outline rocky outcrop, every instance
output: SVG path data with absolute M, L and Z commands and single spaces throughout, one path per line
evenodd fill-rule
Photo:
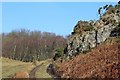
M 119 7 L 119 5 L 117 6 L 115 7 L 114 11 L 115 9 L 114 13 L 106 14 L 100 18 L 101 19 L 95 22 L 89 22 L 88 21 L 89 25 L 88 27 L 87 22 L 83 21 L 83 24 L 82 23 L 81 21 L 78 22 L 74 29 L 74 33 L 73 31 L 69 41 L 68 42 L 67 48 L 67 52 L 65 53 L 67 57 L 69 57 L 75 55 L 79 53 L 82 53 L 91 49 L 92 48 L 93 48 L 107 40 L 112 34 L 113 36 L 113 33 L 112 33 L 114 30 L 115 29 L 119 27 L 120 27 L 120 13 L 118 12 L 119 10 L 120 5 Z M 87 25 L 86 27 L 82 25 L 84 25 L 84 24 Z M 93 26 L 92 27 L 92 28 L 89 27 Z M 118 8 L 117 10 L 116 7 Z M 82 28 L 83 27 L 85 28 Z
M 118 52 L 119 49 L 118 48 L 120 45 L 116 44 L 107 46 L 105 45 L 102 46 L 98 45 L 106 41 L 109 37 L 116 36 L 120 35 L 120 6 L 119 4 L 114 7 L 110 7 L 100 18 L 99 20 L 95 21 L 78 21 L 78 22 L 75 26 L 72 32 L 66 47 L 64 50 L 65 57 L 63 58 L 69 58 L 74 57 L 72 58 L 74 59 L 68 60 L 58 62 L 56 61 L 58 67 L 59 65 L 59 69 L 53 67 L 56 67 L 53 65 L 49 65 L 47 71 L 53 78 L 55 77 L 56 79 L 56 74 L 58 75 L 59 73 L 59 77 L 64 78 L 73 78 L 71 77 L 78 78 L 98 78 L 96 77 L 104 78 L 119 78 L 120 75 L 118 75 L 119 65 L 118 60 L 117 62 L 119 53 Z M 90 50 L 90 49 L 94 48 L 96 49 L 95 50 L 87 53 L 88 54 L 83 55 L 79 55 L 75 57 L 72 56 L 74 56 L 78 54 L 83 53 Z M 117 67 L 117 70 L 113 69 L 113 67 Z M 105 66 L 104 68 L 100 66 Z M 112 76 L 112 77 L 109 76 L 113 75 Z M 94 47 L 98 47 L 96 48 Z M 109 68 L 110 67 L 112 68 Z M 106 72 L 107 71 L 109 72 Z M 96 74 L 98 75 L 95 75 Z M 117 77 L 116 76 L 117 74 Z

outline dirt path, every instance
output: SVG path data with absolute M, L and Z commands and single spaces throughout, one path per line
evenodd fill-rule
M 35 78 L 35 75 L 36 71 L 45 63 L 41 63 L 41 64 L 32 69 L 30 73 L 29 74 L 29 78 Z

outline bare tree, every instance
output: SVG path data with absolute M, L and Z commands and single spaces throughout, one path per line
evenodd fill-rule
M 100 15 L 100 18 L 102 16 L 101 12 L 102 8 L 101 6 L 98 10 L 98 14 Z

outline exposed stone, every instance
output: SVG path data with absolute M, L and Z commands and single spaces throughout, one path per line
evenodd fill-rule
M 88 21 L 90 22 L 82 21 L 78 21 L 78 22 L 75 26 L 71 36 L 67 44 L 67 46 L 64 51 L 66 57 L 70 58 L 73 56 L 78 54 L 79 53 L 83 53 L 91 49 L 92 48 L 97 47 L 96 50 L 89 52 L 87 56 L 87 54 L 82 56 L 80 54 L 77 58 L 77 56 L 71 60 L 59 64 L 62 64 L 62 67 L 59 66 L 59 68 L 57 72 L 60 74 L 61 78 L 77 77 L 82 78 L 87 78 L 91 77 L 95 78 L 96 77 L 100 78 L 111 77 L 111 75 L 113 75 L 112 78 L 114 77 L 116 78 L 120 77 L 118 75 L 118 71 L 112 69 L 114 65 L 118 67 L 119 66 L 118 63 L 110 64 L 113 63 L 114 61 L 115 58 L 117 62 L 118 60 L 118 46 L 120 45 L 116 46 L 118 44 L 113 45 L 103 46 L 98 45 L 106 41 L 109 37 L 113 36 L 117 36 L 120 35 L 120 5 L 115 6 L 117 7 L 112 7 L 112 10 L 111 9 L 107 10 L 105 14 L 102 16 L 101 16 L 99 20 L 95 21 Z M 51 68 L 50 66 L 50 70 L 52 70 L 53 70 L 53 67 Z M 112 43 L 112 40 L 110 40 L 110 43 Z M 111 65 L 107 67 L 108 64 L 109 64 Z M 113 54 L 113 53 L 117 53 L 117 54 Z M 113 12 L 110 11 L 114 10 Z M 107 56 L 110 55 L 112 56 Z M 105 67 L 107 68 L 102 68 Z M 51 71 L 50 71 L 50 72 L 51 75 Z M 114 74 L 115 72 L 115 76 Z M 114 55 L 114 58 L 113 57 Z M 109 72 L 106 72 L 107 71 Z
M 75 34 L 70 37 L 72 38 L 69 42 L 68 40 L 68 44 L 67 51 L 68 49 L 67 55 L 70 56 L 77 55 L 75 54 L 81 53 L 85 51 L 89 51 L 88 50 L 95 47 L 99 44 L 104 43 L 102 42 L 106 41 L 106 39 L 110 37 L 111 33 L 112 31 L 113 33 L 113 31 L 117 26 L 119 22 L 120 24 L 120 14 L 119 16 L 117 12 L 117 15 L 116 13 L 114 14 L 112 13 L 101 17 L 99 21 L 98 19 L 95 23 L 91 23 L 91 24 L 95 24 L 91 26 L 95 27 L 91 30 L 93 31 L 89 30 L 90 31 L 84 31 L 81 33 L 80 34 L 76 33 L 78 35 L 75 35 Z M 76 24 L 79 25 L 80 25 L 80 23 Z M 88 22 L 89 23 L 90 25 L 90 22 Z M 89 26 L 88 24 L 87 26 Z M 81 22 L 82 24 L 82 21 Z M 83 22 L 84 24 L 84 21 Z M 75 27 L 76 29 L 76 26 Z

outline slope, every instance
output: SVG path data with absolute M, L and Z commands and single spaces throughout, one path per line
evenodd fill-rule
M 59 67 L 60 68 L 56 71 L 61 75 L 62 78 L 120 78 L 120 60 L 119 62 L 120 58 L 120 44 L 116 43 L 111 43 L 113 44 L 104 44 L 100 45 L 96 48 L 91 50 L 91 52 L 89 52 L 86 54 L 82 54 L 77 56 L 70 60 L 66 61 L 65 61 L 62 63 L 58 61 L 57 64 Z M 117 42 L 120 41 L 120 39 L 117 40 L 115 39 Z
M 32 71 L 38 66 L 40 65 L 42 66 L 38 67 L 38 68 L 34 73 L 32 76 L 34 75 L 35 77 L 34 78 L 36 78 L 36 77 L 39 78 L 50 78 L 50 76 L 46 71 L 46 69 L 49 63 L 50 64 L 51 63 L 51 59 L 44 60 L 39 62 L 38 61 L 36 66 L 32 64 L 34 63 L 30 62 L 23 62 L 19 61 L 6 58 L 3 58 L 3 56 L 0 60 L 2 63 L 2 78 L 13 78 L 11 77 L 20 78 L 26 78 L 24 77 L 28 78 L 31 76 L 26 77 L 26 74 L 28 74 Z

